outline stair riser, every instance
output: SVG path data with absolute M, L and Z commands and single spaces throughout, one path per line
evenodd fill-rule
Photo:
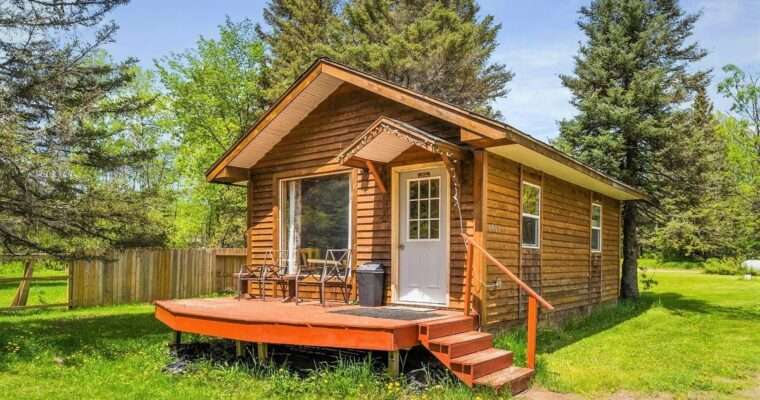
M 430 340 L 438 338 L 474 330 L 476 329 L 474 319 L 467 319 L 465 320 L 459 320 L 452 322 L 433 324 L 426 326 L 420 326 L 420 340 Z
M 487 349 L 492 347 L 492 337 L 485 337 L 483 338 L 465 342 L 452 344 L 446 350 L 445 346 L 441 350 L 448 355 L 449 359 L 456 358 L 479 351 Z
M 487 375 L 501 369 L 507 368 L 512 365 L 512 352 L 499 357 L 476 364 L 470 365 L 462 365 L 452 362 L 451 369 L 456 372 L 460 372 L 474 379 Z
M 531 376 L 527 376 L 513 381 L 509 383 L 509 388 L 513 396 L 518 394 L 528 389 L 530 385 Z

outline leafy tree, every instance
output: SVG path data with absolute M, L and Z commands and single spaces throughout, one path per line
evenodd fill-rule
M 580 113 L 573 119 L 561 121 L 557 145 L 582 160 L 627 183 L 648 191 L 656 202 L 669 195 L 662 192 L 669 187 L 667 183 L 680 179 L 675 171 L 667 170 L 668 158 L 677 155 L 668 150 L 668 144 L 680 140 L 687 115 L 681 108 L 693 91 L 706 83 L 706 73 L 701 71 L 691 72 L 689 64 L 704 57 L 705 53 L 696 43 L 687 43 L 699 15 L 686 14 L 675 0 L 595 0 L 587 7 L 581 7 L 579 26 L 588 39 L 580 47 L 573 75 L 561 75 L 562 82 L 573 94 L 572 103 Z M 637 263 L 639 248 L 638 233 L 643 212 L 651 211 L 644 203 L 628 202 L 623 211 L 623 267 L 621 283 L 621 297 L 638 298 Z
M 264 52 L 263 45 L 255 33 L 253 24 L 247 20 L 237 23 L 228 20 L 220 28 L 220 39 L 199 38 L 196 49 L 164 58 L 157 63 L 158 74 L 166 90 L 166 106 L 171 115 L 164 123 L 166 128 L 174 137 L 177 147 L 175 165 L 180 195 L 177 201 L 175 228 L 172 241 L 178 245 L 213 245 L 230 246 L 242 244 L 246 213 L 245 190 L 237 187 L 207 184 L 203 173 L 240 135 L 244 134 L 266 106 L 263 58 Z
M 747 121 L 751 128 L 753 139 L 758 156 L 760 156 L 760 75 L 755 75 L 747 74 L 737 66 L 730 64 L 723 67 L 723 71 L 729 75 L 718 86 L 719 92 L 733 101 L 731 110 Z
M 494 116 L 498 114 L 490 107 L 492 101 L 507 94 L 505 87 L 513 76 L 504 65 L 491 62 L 491 57 L 496 46 L 496 36 L 501 25 L 495 24 L 492 16 L 477 18 L 479 9 L 474 0 L 423 1 L 419 0 L 356 0 L 348 2 L 308 0 L 272 0 L 264 12 L 269 31 L 258 29 L 271 51 L 273 94 L 278 94 L 318 56 L 328 56 L 340 62 L 457 105 Z
M 6 252 L 45 252 L 60 256 L 76 256 L 88 247 L 100 244 L 161 243 L 160 233 L 151 232 L 144 199 L 152 197 L 151 191 L 113 178 L 153 158 L 154 152 L 150 146 L 136 147 L 123 145 L 128 139 L 140 135 L 123 125 L 110 122 L 130 115 L 148 105 L 153 100 L 125 90 L 135 77 L 134 59 L 114 64 L 98 49 L 113 38 L 117 25 L 103 22 L 107 14 L 116 7 L 128 3 L 124 0 L 71 0 L 66 2 L 16 1 L 0 2 L 0 142 L 4 143 L 0 148 L 0 242 Z M 76 32 L 85 32 L 92 37 L 88 41 Z

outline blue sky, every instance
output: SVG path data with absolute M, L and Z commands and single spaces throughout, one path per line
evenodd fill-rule
M 496 106 L 505 116 L 506 121 L 540 139 L 547 140 L 557 135 L 557 120 L 574 116 L 574 108 L 569 104 L 570 94 L 561 84 L 558 75 L 572 73 L 574 56 L 583 37 L 576 25 L 578 9 L 589 1 L 565 0 L 481 0 L 481 14 L 491 14 L 503 25 L 498 38 L 499 45 L 493 59 L 507 65 L 516 75 L 509 86 L 510 92 L 506 97 L 497 101 Z M 115 11 L 111 16 L 121 27 L 115 42 L 107 47 L 117 59 L 136 56 L 144 67 L 153 67 L 153 60 L 170 53 L 192 48 L 199 36 L 215 37 L 218 26 L 228 14 L 234 20 L 248 18 L 259 23 L 265 2 L 261 0 L 133 0 L 130 4 Z M 723 75 L 720 69 L 724 64 L 733 63 L 748 71 L 760 73 L 760 0 L 682 0 L 682 6 L 689 12 L 703 11 L 703 15 L 696 28 L 694 37 L 710 54 L 697 67 L 714 71 L 712 96 L 718 110 L 727 112 L 730 104 L 715 93 L 715 85 Z

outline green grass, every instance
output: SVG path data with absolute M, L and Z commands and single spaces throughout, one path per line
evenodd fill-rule
M 417 392 L 403 382 L 388 380 L 364 362 L 343 362 L 336 366 L 319 366 L 305 376 L 300 376 L 284 368 L 255 366 L 249 363 L 198 361 L 193 363 L 190 371 L 181 375 L 171 375 L 161 371 L 171 360 L 167 346 L 171 332 L 153 317 L 153 307 L 148 305 L 129 305 L 66 311 L 42 311 L 0 315 L 0 391 L 2 398 L 25 399 L 109 398 L 114 399 L 205 399 L 209 398 L 250 399 L 323 399 L 327 398 L 372 399 L 418 398 L 423 399 L 471 399 L 473 395 L 470 390 L 449 378 L 441 380 L 439 385 L 422 392 Z M 484 398 L 495 397 L 491 391 L 480 390 L 477 395 Z
M 657 270 L 653 274 L 659 284 L 650 291 L 644 293 L 640 302 L 624 303 L 596 312 L 590 317 L 572 322 L 561 329 L 540 331 L 537 382 L 551 390 L 595 396 L 621 391 L 639 392 L 649 394 L 665 392 L 681 397 L 707 392 L 705 398 L 728 397 L 740 389 L 758 384 L 756 378 L 760 369 L 760 280 L 744 281 L 735 277 L 708 275 L 693 271 Z M 510 333 L 498 338 L 499 344 L 520 346 L 524 341 L 521 334 Z
M 68 292 L 67 280 L 57 281 L 32 282 L 30 288 L 27 305 L 33 305 L 63 303 L 67 302 Z M 10 306 L 19 285 L 18 281 L 11 283 L 0 283 L 0 308 Z M 24 266 L 19 262 L 0 264 L 0 278 L 14 278 L 23 276 Z M 39 264 L 35 267 L 33 277 L 58 276 L 62 276 L 68 274 L 62 266 L 50 266 Z
M 170 338 L 169 330 L 154 319 L 150 305 L 130 305 L 65 311 L 32 311 L 0 315 L 0 391 L 4 398 L 35 399 L 101 398 L 130 399 L 140 398 L 163 399 L 237 398 L 256 399 L 312 398 L 379 399 L 411 398 L 446 399 L 494 398 L 493 392 L 482 390 L 475 393 L 450 379 L 442 379 L 439 385 L 421 392 L 415 391 L 402 380 L 398 383 L 385 378 L 364 362 L 345 362 L 330 366 L 319 366 L 305 376 L 277 367 L 264 367 L 249 363 L 210 361 L 196 361 L 185 375 L 171 375 L 161 371 L 171 360 L 166 344 Z M 680 399 L 695 394 L 706 398 L 727 397 L 750 384 L 760 370 L 760 280 L 744 281 L 733 277 L 708 275 L 695 272 L 658 270 L 653 272 L 659 284 L 638 303 L 626 303 L 601 310 L 586 318 L 573 321 L 562 329 L 542 330 L 539 337 L 539 364 L 537 384 L 553 390 L 578 393 L 590 397 L 601 397 L 613 392 L 626 391 L 646 394 L 669 393 Z M 517 330 L 498 335 L 496 344 L 513 349 L 519 362 L 524 359 L 524 331 Z

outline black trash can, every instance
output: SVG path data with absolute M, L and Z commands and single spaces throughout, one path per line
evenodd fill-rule
M 380 263 L 365 263 L 357 268 L 356 272 L 357 276 L 359 304 L 362 306 L 371 307 L 381 306 L 383 302 L 385 274 L 384 266 Z

